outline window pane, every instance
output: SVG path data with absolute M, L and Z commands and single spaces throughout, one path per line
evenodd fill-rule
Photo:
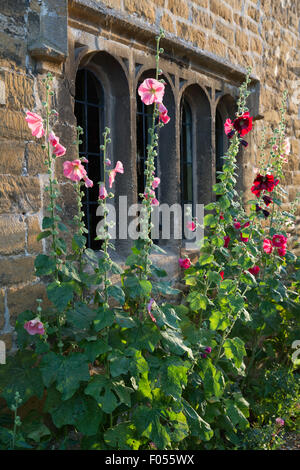
M 182 204 L 193 203 L 193 166 L 192 131 L 192 115 L 190 107 L 187 102 L 183 99 L 181 111 L 182 112 L 181 135 L 181 196 Z

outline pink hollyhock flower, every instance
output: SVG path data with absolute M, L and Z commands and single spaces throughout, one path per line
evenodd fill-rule
M 156 177 L 155 177 L 152 183 L 152 188 L 155 189 L 159 186 L 160 182 L 160 178 Z
M 283 419 L 278 417 L 275 421 L 277 425 L 282 426 L 284 426 L 285 422 Z
M 88 189 L 89 188 L 93 187 L 93 181 L 91 180 L 87 177 L 84 178 L 85 185 Z
M 191 221 L 192 222 L 188 222 L 187 225 L 188 230 L 193 231 L 196 229 L 196 225 L 195 222 Z
M 189 258 L 183 258 L 185 259 L 179 258 L 178 262 L 179 262 L 180 267 L 184 269 L 188 269 L 191 265 L 191 260 L 190 262 Z
M 28 111 L 26 113 L 26 117 L 25 119 L 31 131 L 33 136 L 40 138 L 44 136 L 45 132 L 43 128 L 43 121 L 42 117 L 35 113 Z
M 236 229 L 240 229 L 241 225 L 239 222 L 235 222 L 234 225 L 234 226 Z
M 54 147 L 56 147 L 57 146 L 59 142 L 59 138 L 52 132 L 50 132 L 48 140 L 49 140 L 50 144 Z
M 110 171 L 109 176 L 109 187 L 111 188 L 114 181 L 117 173 L 124 173 L 124 170 L 122 162 L 119 161 L 118 160 L 114 169 Z
M 244 237 L 242 233 L 241 232 L 240 237 L 241 241 L 245 243 L 247 243 L 249 241 L 249 237 Z
M 283 235 L 277 234 L 275 234 L 272 239 L 272 242 L 273 246 L 277 247 L 281 247 L 285 246 L 287 242 L 287 238 Z
M 277 250 L 279 256 L 285 256 L 286 252 L 286 246 L 284 245 L 285 246 L 278 247 Z
M 219 273 L 223 281 L 224 277 L 224 271 L 222 271 Z
M 59 143 L 55 146 L 53 154 L 54 153 L 57 157 L 63 156 L 66 152 L 66 148 L 60 144 Z
M 72 181 L 77 182 L 81 180 L 82 179 L 87 177 L 87 175 L 86 171 L 81 162 L 79 159 L 77 159 L 72 161 L 65 161 L 63 164 L 63 172 L 65 177 L 72 180 Z
M 150 317 L 153 322 L 156 323 L 156 319 L 153 315 L 151 311 L 152 305 L 154 303 L 154 299 L 152 298 L 151 298 L 147 306 L 147 310 Z
M 142 100 L 144 104 L 149 105 L 150 105 L 156 102 L 157 103 L 162 103 L 163 98 L 164 94 L 165 88 L 164 84 L 155 79 L 149 78 L 145 80 L 144 80 L 142 84 L 140 85 L 138 89 L 138 93 Z
M 265 253 L 270 254 L 272 253 L 273 248 L 271 240 L 267 239 L 264 239 L 263 244 L 263 251 L 264 249 Z
M 229 119 L 226 119 L 224 126 L 224 130 L 226 135 L 230 134 L 232 132 L 233 128 L 233 124 L 231 120 L 231 119 L 227 118 Z
M 99 199 L 105 200 L 108 195 L 107 191 L 104 184 L 105 183 L 101 183 L 99 187 Z
M 159 204 L 159 202 L 157 198 L 153 198 L 151 201 L 151 205 L 154 206 L 158 206 Z
M 259 266 L 256 265 L 254 266 L 253 267 L 248 269 L 248 270 L 252 275 L 257 276 L 260 270 Z
M 230 237 L 228 236 L 224 236 L 224 247 L 227 248 L 229 244 L 230 240 Z
M 206 347 L 205 350 L 205 352 L 210 353 L 211 353 L 212 349 L 211 347 Z
M 277 146 L 276 144 L 272 146 L 272 150 L 275 152 L 279 151 L 278 150 L 278 144 Z
M 159 115 L 159 119 L 165 124 L 167 124 L 170 120 L 170 118 L 167 113 L 168 113 L 168 111 L 166 107 L 161 103 L 160 102 L 158 107 Z
M 39 334 L 42 335 L 45 333 L 44 325 L 43 324 L 38 317 L 34 319 L 26 322 L 24 325 L 24 329 L 31 335 Z
M 250 221 L 249 221 L 245 223 L 242 228 L 246 228 L 246 227 L 250 226 Z
M 111 166 L 111 160 L 110 159 L 106 159 L 105 161 L 105 165 L 109 166 L 110 164 Z
M 289 155 L 290 153 L 290 143 L 289 138 L 285 138 L 282 145 L 282 151 L 284 154 L 285 155 Z

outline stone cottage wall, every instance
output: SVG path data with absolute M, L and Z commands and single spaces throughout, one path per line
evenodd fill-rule
M 68 149 L 67 160 L 75 156 L 72 144 L 76 123 L 73 112 L 74 76 L 72 81 L 72 68 L 76 59 L 70 45 L 74 43 L 74 30 L 86 22 L 84 29 L 90 37 L 101 38 L 114 42 L 116 49 L 119 40 L 124 45 L 142 50 L 144 46 L 152 48 L 154 36 L 160 26 L 164 28 L 175 63 L 184 63 L 184 56 L 178 58 L 179 50 L 191 51 L 196 58 L 199 53 L 199 71 L 207 63 L 212 63 L 212 75 L 220 76 L 227 71 L 229 78 L 231 69 L 236 82 L 239 76 L 237 71 L 251 65 L 253 75 L 260 84 L 259 101 L 259 114 L 262 119 L 256 121 L 244 163 L 245 171 L 244 184 L 249 185 L 253 177 L 253 169 L 259 159 L 258 147 L 263 126 L 278 124 L 282 91 L 287 88 L 289 95 L 287 115 L 288 133 L 291 139 L 292 150 L 285 176 L 285 181 L 289 199 L 293 199 L 300 184 L 300 125 L 299 112 L 300 100 L 299 26 L 300 14 L 298 2 L 291 0 L 188 0 L 41 0 L 0 0 L 0 339 L 5 340 L 8 351 L 13 347 L 13 331 L 17 314 L 28 308 L 34 308 L 36 297 L 46 298 L 44 286 L 34 276 L 33 264 L 36 255 L 47 248 L 35 239 L 39 233 L 45 205 L 43 187 L 47 181 L 42 150 L 31 134 L 24 119 L 26 109 L 42 111 L 42 78 L 49 69 L 55 74 L 54 84 L 57 95 L 56 107 L 61 115 L 57 132 Z M 65 215 L 69 217 L 75 212 L 70 184 L 64 182 L 58 166 L 58 176 L 61 182 L 62 202 Z M 122 30 L 128 23 L 128 34 Z

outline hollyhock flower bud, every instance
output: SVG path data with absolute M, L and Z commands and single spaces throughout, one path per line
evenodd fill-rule
M 155 177 L 152 183 L 152 188 L 155 189 L 159 186 L 160 182 L 160 178 L 156 177 Z
M 246 227 L 250 226 L 250 221 L 249 221 L 245 223 L 242 228 L 246 228 Z
M 167 124 L 170 120 L 170 118 L 167 113 L 168 113 L 168 111 L 166 107 L 161 103 L 159 103 L 158 107 L 159 115 L 159 119 L 165 124 Z
M 240 141 L 243 146 L 246 147 L 248 146 L 248 142 L 243 139 L 240 140 L 242 141 Z
M 25 119 L 32 133 L 32 137 L 33 136 L 40 138 L 44 136 L 45 132 L 43 128 L 43 121 L 42 117 L 35 113 L 28 111 L 26 113 L 26 117 Z
M 264 239 L 263 242 L 263 251 L 264 249 L 265 253 L 270 254 L 272 253 L 273 248 L 271 240 L 267 239 Z
M 284 426 L 285 422 L 283 419 L 278 417 L 275 421 L 277 425 L 281 427 Z
M 188 222 L 187 225 L 188 230 L 193 231 L 196 229 L 196 225 L 195 222 L 191 221 L 192 222 Z
M 219 273 L 223 281 L 224 277 L 224 271 L 222 271 Z
M 249 237 L 244 237 L 242 233 L 240 235 L 240 240 L 245 243 L 247 243 L 249 241 Z
M 101 183 L 99 187 L 99 199 L 103 200 L 107 198 L 108 194 L 104 184 L 105 183 Z
M 156 323 L 156 319 L 153 315 L 151 311 L 152 305 L 154 303 L 154 299 L 152 297 L 147 305 L 147 310 L 150 317 L 153 322 Z
M 110 159 L 106 159 L 105 161 L 105 165 L 110 166 L 111 164 L 111 160 Z
M 88 160 L 84 157 L 82 157 L 81 160 L 81 162 L 86 163 L 88 163 Z
M 49 140 L 50 144 L 54 147 L 56 147 L 56 144 L 57 146 L 59 142 L 59 138 L 52 132 L 50 132 L 48 140 Z
M 84 178 L 85 185 L 88 189 L 89 188 L 93 187 L 93 181 L 91 180 L 87 177 Z
M 235 222 L 234 225 L 234 226 L 236 229 L 240 229 L 241 225 L 239 222 Z
M 276 144 L 272 146 L 272 150 L 276 153 L 278 150 L 278 144 L 277 146 Z
M 203 353 L 201 355 L 202 358 L 207 358 L 207 354 Z
M 263 198 L 264 203 L 268 206 L 274 201 L 271 199 L 272 198 L 266 195 L 264 195 Z
M 144 104 L 149 105 L 150 105 L 156 102 L 161 104 L 163 99 L 165 88 L 164 84 L 155 79 L 150 78 L 146 79 L 145 79 L 138 89 L 138 93 L 142 100 Z
M 230 237 L 228 236 L 224 236 L 224 247 L 227 248 L 229 244 L 230 240 Z
M 276 234 L 275 234 L 272 239 L 272 242 L 273 246 L 277 247 L 281 247 L 286 245 L 287 241 L 287 239 L 284 235 Z
M 58 143 L 54 148 L 54 149 L 53 153 L 58 157 L 59 157 L 63 156 L 66 152 L 66 148 L 62 145 Z
M 212 349 L 211 347 L 206 347 L 205 350 L 207 353 L 211 353 Z
M 252 275 L 257 276 L 260 270 L 259 266 L 256 265 L 254 266 L 253 267 L 248 269 L 248 270 Z
M 221 213 L 219 218 L 220 220 L 224 220 L 224 216 L 223 213 Z
M 191 260 L 190 262 L 189 258 L 183 258 L 185 259 L 179 258 L 178 262 L 179 262 L 180 267 L 184 269 L 188 269 L 191 265 Z
M 39 334 L 42 335 L 45 333 L 44 325 L 43 324 L 38 317 L 34 319 L 29 321 L 24 324 L 24 329 L 31 335 Z

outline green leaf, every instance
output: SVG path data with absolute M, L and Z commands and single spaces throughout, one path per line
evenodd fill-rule
M 112 428 L 108 429 L 104 434 L 104 439 L 107 445 L 111 446 L 115 450 L 138 450 L 141 444 L 141 443 L 136 437 L 136 431 L 134 425 L 130 422 L 125 422 L 116 425 Z
M 218 310 L 212 312 L 209 318 L 210 324 L 210 329 L 213 330 L 219 330 L 224 331 L 230 324 L 230 320 L 222 311 Z
M 42 228 L 43 230 L 49 228 L 53 227 L 54 223 L 55 222 L 53 218 L 49 217 L 44 217 L 42 223 Z
M 90 377 L 87 358 L 83 355 L 79 353 L 74 353 L 67 356 L 63 356 L 50 352 L 43 357 L 40 366 L 44 383 L 46 387 L 56 382 L 56 389 L 62 393 L 62 399 L 65 400 L 69 399 L 76 391 L 79 387 L 82 381 L 88 381 Z
M 85 357 L 86 356 L 90 362 L 92 362 L 100 355 L 110 351 L 111 347 L 105 343 L 101 338 L 98 339 L 94 341 L 86 341 L 84 345 L 83 345 Z
M 52 235 L 52 232 L 48 230 L 47 231 L 43 231 L 39 233 L 37 237 L 36 236 L 37 241 L 39 241 Z
M 130 359 L 124 355 L 121 351 L 115 350 L 107 356 L 110 363 L 110 372 L 112 377 L 117 377 L 120 375 L 125 374 L 128 372 L 130 365 Z
M 212 437 L 214 433 L 213 432 L 209 424 L 201 418 L 191 405 L 184 399 L 182 399 L 183 408 L 189 427 L 192 436 L 198 437 L 204 441 L 209 441 Z
M 231 360 L 232 359 L 237 368 L 240 368 L 243 362 L 243 358 L 246 354 L 246 349 L 245 351 L 244 342 L 239 338 L 237 337 L 232 339 L 228 338 L 225 341 L 223 345 L 225 354 L 226 357 Z
M 202 377 L 203 381 L 204 390 L 205 398 L 209 398 L 213 396 L 220 398 L 223 394 L 225 387 L 225 383 L 223 375 L 220 370 L 215 367 L 209 359 L 205 359 L 205 362 L 202 362 L 203 366 L 203 371 L 200 372 L 200 376 Z
M 111 297 L 118 301 L 120 305 L 124 305 L 125 301 L 125 295 L 121 287 L 115 285 L 111 285 L 110 287 L 109 285 L 107 289 L 108 297 Z
M 136 322 L 135 321 L 130 315 L 125 312 L 121 312 L 117 310 L 115 310 L 115 320 L 117 324 L 123 328 L 133 328 L 137 326 Z
M 47 286 L 47 294 L 50 301 L 55 305 L 57 309 L 61 312 L 66 308 L 68 304 L 73 298 L 74 293 L 74 289 L 73 285 L 69 282 L 61 282 L 58 286 L 55 281 Z
M 193 291 L 188 295 L 187 299 L 190 304 L 191 309 L 195 311 L 202 310 L 206 310 L 207 304 L 208 304 L 208 300 L 206 296 L 197 291 Z
M 179 331 L 174 330 L 170 329 L 167 328 L 166 330 L 162 331 L 161 330 L 162 342 L 167 350 L 168 351 L 175 354 L 182 355 L 186 353 L 187 353 L 190 358 L 193 358 L 193 354 L 191 349 L 185 344 L 181 335 Z
M 109 309 L 105 309 L 101 307 L 96 311 L 96 316 L 94 321 L 94 325 L 95 329 L 97 332 L 107 327 L 109 327 L 114 323 L 115 317 L 114 311 Z
M 23 405 L 30 397 L 35 396 L 42 399 L 44 387 L 40 370 L 37 366 L 38 356 L 31 351 L 24 350 L 22 351 L 18 351 L 15 355 L 7 357 L 6 364 L 0 365 L 0 391 L 1 395 L 6 401 L 10 408 L 15 402 L 15 393 L 19 392 Z
M 201 266 L 212 263 L 214 261 L 214 257 L 213 255 L 208 253 L 205 253 L 201 255 L 198 261 L 199 265 Z
M 135 276 L 129 276 L 125 278 L 124 282 L 124 286 L 127 291 L 128 291 L 129 295 L 132 299 L 136 299 L 140 297 L 147 297 L 150 295 L 152 288 L 152 283 L 146 280 L 140 280 Z
M 86 237 L 82 235 L 78 234 L 76 234 L 73 236 L 72 243 L 72 249 L 77 252 L 85 247 L 86 243 Z
M 35 264 L 36 273 L 38 276 L 49 275 L 53 273 L 55 271 L 56 267 L 55 260 L 51 257 L 46 255 L 40 254 L 36 257 L 35 261 L 34 266 Z
M 170 437 L 167 431 L 167 427 L 162 425 L 160 421 L 160 409 L 152 409 L 143 405 L 140 406 L 134 411 L 132 419 L 137 429 L 138 434 L 146 437 L 156 444 L 158 449 L 165 449 L 171 444 Z
M 235 403 L 230 400 L 225 400 L 226 408 L 226 412 L 229 418 L 235 427 L 237 425 L 243 430 L 247 429 L 250 425 L 247 419 L 244 415 L 242 411 L 240 409 Z
M 119 404 L 115 394 L 114 393 L 114 387 L 112 382 L 104 376 L 96 375 L 92 379 L 86 388 L 84 394 L 92 396 L 101 406 L 104 413 L 110 414 L 116 409 Z
M 216 217 L 212 214 L 206 214 L 204 218 L 204 226 L 207 227 L 215 227 L 217 225 L 217 221 Z
M 119 398 L 120 402 L 125 404 L 126 406 L 131 407 L 131 395 L 134 391 L 134 390 L 126 386 L 125 387 L 124 381 L 120 380 L 122 381 L 116 382 L 114 380 L 113 385 L 114 391 L 117 395 Z
M 158 329 L 155 325 L 151 324 L 152 325 L 140 325 L 138 328 L 130 330 L 130 341 L 133 347 L 142 350 L 146 349 L 150 352 L 154 351 L 159 341 L 160 337 L 160 333 Z
M 164 363 L 160 370 L 161 378 L 161 386 L 163 391 L 166 395 L 171 396 L 176 400 L 180 400 L 183 390 L 187 384 L 187 379 L 188 365 L 184 363 L 179 358 L 173 357 L 175 358 L 168 358 L 164 359 Z
M 89 329 L 91 326 L 96 316 L 97 312 L 89 307 L 89 306 L 82 302 L 78 302 L 74 304 L 74 308 L 68 311 L 66 317 L 68 323 L 69 323 L 77 330 Z

